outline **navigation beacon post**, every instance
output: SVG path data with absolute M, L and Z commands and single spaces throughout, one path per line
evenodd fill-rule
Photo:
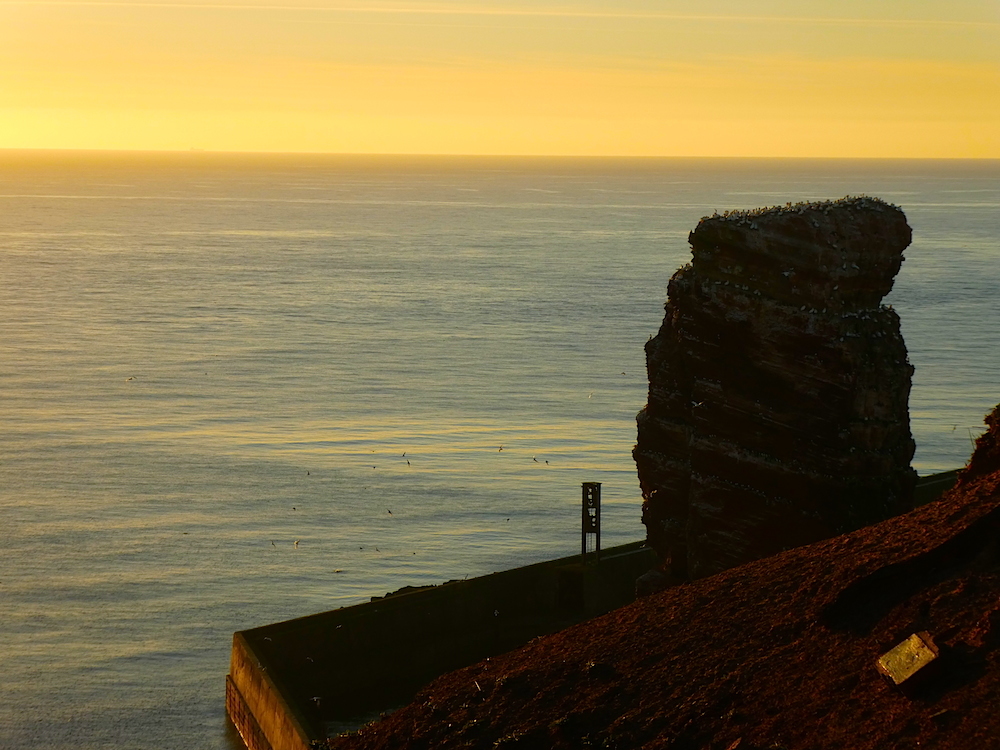
M 601 483 L 585 482 L 582 485 L 582 545 L 581 549 L 582 561 L 586 564 L 588 553 L 588 535 L 594 535 L 594 544 L 595 562 L 600 563 L 600 507 Z

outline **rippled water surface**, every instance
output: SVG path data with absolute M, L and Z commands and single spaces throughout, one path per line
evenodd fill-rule
M 660 325 L 668 278 L 690 256 L 685 238 L 701 216 L 720 210 L 866 193 L 901 205 L 915 233 L 892 295 L 916 372 L 910 401 L 917 469 L 924 474 L 963 465 L 985 412 L 1000 399 L 1000 163 L 941 162 L 445 160 L 368 158 L 9 154 L 0 156 L 0 571 L 1 748 L 226 748 L 232 742 L 223 713 L 224 680 L 232 631 L 358 602 L 391 589 L 490 572 L 576 551 L 581 481 L 603 482 L 605 546 L 643 537 L 633 462 L 634 414 L 645 403 L 644 343 Z

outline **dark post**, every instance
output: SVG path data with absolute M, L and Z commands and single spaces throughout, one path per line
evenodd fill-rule
M 586 563 L 588 534 L 593 534 L 595 538 L 595 547 L 596 561 L 599 562 L 600 556 L 600 505 L 601 483 L 585 482 L 582 485 L 582 558 Z

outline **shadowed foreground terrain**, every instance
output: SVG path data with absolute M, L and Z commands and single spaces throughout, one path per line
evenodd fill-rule
M 1000 737 L 1000 716 L 994 706 L 1000 682 L 1000 409 L 987 416 L 989 431 L 978 440 L 974 456 L 955 488 L 935 502 L 900 517 L 654 594 L 605 616 L 534 641 L 523 648 L 439 678 L 424 689 L 411 704 L 352 735 L 328 741 L 331 748 L 656 748 L 688 750 L 955 748 L 993 747 Z M 927 631 L 942 649 L 937 672 L 908 697 L 890 685 L 876 670 L 877 657 L 916 631 Z

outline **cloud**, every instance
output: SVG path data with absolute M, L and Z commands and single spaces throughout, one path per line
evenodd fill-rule
M 901 18 L 861 18 L 839 17 L 656 13 L 621 10 L 595 11 L 562 7 L 546 9 L 503 8 L 485 7 L 305 5 L 287 4 L 170 2 L 111 0 L 0 0 L 0 6 L 75 7 L 118 7 L 138 9 L 222 10 L 243 11 L 285 11 L 359 15 L 438 16 L 466 17 L 471 16 L 653 21 L 813 25 L 826 26 L 923 27 L 966 27 L 971 28 L 1000 27 L 1000 23 L 980 20 Z

